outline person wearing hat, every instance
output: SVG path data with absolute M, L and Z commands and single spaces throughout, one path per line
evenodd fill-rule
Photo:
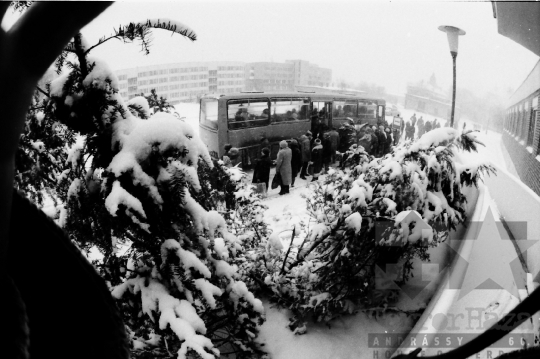
M 241 162 L 241 158 L 240 153 L 238 149 L 234 147 L 232 147 L 223 158 L 224 165 L 230 168 L 236 166 Z
M 253 184 L 260 183 L 266 183 L 266 189 L 269 190 L 269 185 L 270 171 L 272 164 L 270 157 L 270 149 L 266 147 L 261 150 L 261 157 L 257 161 L 254 169 L 253 180 Z
M 389 127 L 386 127 L 385 130 L 386 136 L 385 153 L 385 154 L 390 153 L 392 146 L 393 139 L 392 136 L 391 131 Z
M 287 141 L 284 140 L 280 142 L 280 149 L 277 156 L 276 165 L 276 173 L 279 173 L 281 176 L 281 189 L 279 193 L 281 195 L 289 193 L 289 187 L 292 181 L 292 168 L 291 164 L 292 158 L 292 152 L 288 145 Z
M 300 149 L 302 157 L 302 166 L 300 174 L 300 178 L 304 180 L 306 180 L 307 171 L 308 165 L 311 159 L 311 141 L 307 134 L 301 136 L 299 146 L 300 144 Z M 311 134 L 310 130 L 307 133 Z
M 314 142 L 314 146 L 312 150 L 311 159 L 311 166 L 313 166 L 313 174 L 312 181 L 317 181 L 319 176 L 320 176 L 323 168 L 323 147 L 320 139 L 316 139 Z

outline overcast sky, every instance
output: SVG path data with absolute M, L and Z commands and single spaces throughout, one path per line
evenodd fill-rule
M 458 87 L 465 87 L 481 95 L 490 90 L 505 95 L 508 88 L 516 89 L 526 77 L 539 59 L 536 55 L 509 39 L 499 35 L 490 2 L 391 1 L 256 1 L 244 2 L 227 0 L 194 2 L 182 0 L 171 2 L 117 2 L 84 29 L 83 33 L 92 44 L 100 37 L 110 34 L 113 27 L 133 21 L 143 21 L 148 18 L 173 19 L 184 23 L 196 31 L 198 39 L 194 42 L 162 30 L 155 30 L 152 54 L 145 56 L 137 44 L 124 45 L 117 41 L 107 43 L 94 50 L 93 55 L 104 58 L 113 69 L 117 69 L 173 62 L 231 60 L 248 62 L 259 61 L 282 62 L 287 59 L 301 59 L 332 69 L 334 81 L 342 79 L 356 83 L 363 81 L 384 86 L 390 93 L 404 93 L 407 83 L 429 78 L 433 72 L 439 84 L 446 91 L 452 84 L 452 62 L 445 34 L 436 28 L 441 25 L 453 25 L 463 29 L 468 33 L 460 38 L 459 53 L 457 61 Z M 9 24 L 14 16 L 8 16 L 4 25 Z

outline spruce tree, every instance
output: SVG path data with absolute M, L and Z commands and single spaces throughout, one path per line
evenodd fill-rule
M 250 243 L 253 234 L 232 225 L 234 215 L 228 212 L 224 203 L 226 198 L 235 202 L 234 192 L 244 187 L 234 173 L 211 160 L 206 147 L 187 124 L 166 112 L 171 106 L 153 91 L 159 111 L 147 122 L 139 109 L 125 103 L 119 95 L 117 79 L 104 62 L 89 56 L 92 49 L 113 38 L 128 42 L 139 41 L 144 52 L 149 52 L 149 35 L 152 28 L 164 29 L 195 40 L 195 33 L 181 24 L 156 20 L 122 26 L 93 46 L 87 45 L 81 33 L 74 37 L 54 63 L 59 76 L 44 88 L 39 88 L 33 104 L 29 110 L 18 156 L 16 186 L 38 201 L 47 193 L 62 206 L 57 220 L 84 253 L 96 248 L 103 258 L 93 261 L 116 297 L 132 340 L 133 356 L 215 358 L 222 354 L 234 354 L 238 357 L 256 357 L 262 353 L 254 341 L 264 317 L 263 305 L 249 290 L 238 273 L 238 265 L 245 262 L 243 241 Z M 216 176 L 227 180 L 227 188 L 214 188 Z

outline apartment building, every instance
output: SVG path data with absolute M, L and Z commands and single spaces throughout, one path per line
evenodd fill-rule
M 332 80 L 332 70 L 327 68 L 322 68 L 315 64 L 302 60 L 286 60 L 285 63 L 265 62 L 257 62 L 247 63 L 245 76 L 246 80 L 246 90 L 253 91 L 294 91 L 296 86 L 309 86 L 330 87 Z
M 245 63 L 233 61 L 220 61 L 216 62 L 204 62 L 172 63 L 119 70 L 115 72 L 119 80 L 119 93 L 126 101 L 141 94 L 148 95 L 152 89 L 156 89 L 158 95 L 165 97 L 172 104 L 177 104 L 181 102 L 191 102 L 197 100 L 202 94 L 217 93 L 232 93 L 244 90 L 245 82 Z
M 119 82 L 119 93 L 126 101 L 141 94 L 148 95 L 152 89 L 156 89 L 158 94 L 168 99 L 169 103 L 174 104 L 182 102 L 193 102 L 205 94 L 224 94 L 245 91 L 294 91 L 297 86 L 309 86 L 330 87 L 332 79 L 332 70 L 301 60 L 288 60 L 284 63 L 264 62 L 248 63 L 233 61 L 174 63 L 133 68 L 116 71 Z

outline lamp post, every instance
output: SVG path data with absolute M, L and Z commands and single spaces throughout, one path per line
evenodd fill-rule
M 446 32 L 451 54 L 453 61 L 453 88 L 452 105 L 450 127 L 453 128 L 454 126 L 455 99 L 456 89 L 456 59 L 458 51 L 458 36 L 467 34 L 464 30 L 453 26 L 443 25 L 437 28 L 441 31 Z

